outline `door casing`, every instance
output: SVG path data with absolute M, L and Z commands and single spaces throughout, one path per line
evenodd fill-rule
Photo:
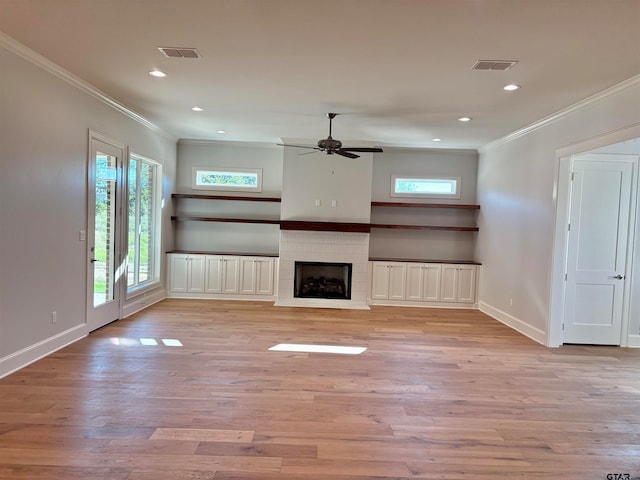
M 556 150 L 557 170 L 553 193 L 556 210 L 552 263 L 549 273 L 550 297 L 547 331 L 546 345 L 550 347 L 557 347 L 563 344 L 563 333 L 562 328 L 564 317 L 565 277 L 567 258 L 567 251 L 568 231 L 571 160 L 572 156 L 586 153 L 599 148 L 618 143 L 640 138 L 640 124 L 586 140 L 582 142 Z M 636 230 L 636 218 L 638 214 L 638 163 L 634 169 L 631 202 L 632 215 L 629 227 L 630 237 L 628 241 L 629 248 L 633 249 L 635 243 L 634 234 Z M 625 285 L 622 326 L 622 335 L 620 346 L 629 346 L 629 327 L 630 297 L 633 279 Z M 627 256 L 627 271 L 632 272 L 634 259 L 633 250 Z

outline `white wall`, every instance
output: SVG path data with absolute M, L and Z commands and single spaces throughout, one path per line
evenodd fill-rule
M 318 152 L 300 156 L 300 149 L 285 147 L 284 155 L 283 176 L 282 207 L 281 215 L 283 220 L 294 220 L 369 223 L 370 213 L 372 166 L 372 153 L 362 153 L 359 158 L 352 159 L 337 155 L 329 155 Z
M 56 76 L 14 53 L 14 49 L 0 42 L 0 325 L 0 376 L 86 334 L 86 243 L 79 240 L 79 232 L 86 229 L 86 193 L 88 130 L 92 129 L 131 147 L 138 153 L 161 162 L 164 169 L 164 196 L 168 206 L 174 178 L 176 151 L 175 140 L 164 137 Z M 172 248 L 169 207 L 164 213 L 163 248 Z M 51 311 L 57 311 L 57 323 L 51 324 Z
M 550 290 L 555 216 L 555 184 L 558 170 L 557 149 L 640 123 L 640 82 L 630 82 L 583 103 L 523 134 L 495 142 L 481 149 L 478 176 L 478 198 L 481 206 L 476 257 L 483 265 L 480 281 L 480 308 L 541 342 L 546 342 L 550 312 Z M 631 332 L 637 334 L 640 328 L 640 313 L 638 293 L 637 288 L 632 299 Z

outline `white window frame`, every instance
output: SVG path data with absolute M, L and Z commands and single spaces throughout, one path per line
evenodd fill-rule
M 427 176 L 405 175 L 395 174 L 391 176 L 390 193 L 390 197 L 426 198 L 437 199 L 461 199 L 461 184 L 462 178 L 458 176 Z M 397 180 L 412 180 L 429 182 L 430 181 L 441 181 L 451 183 L 453 182 L 455 186 L 455 193 L 447 193 L 427 192 L 423 193 L 417 192 L 399 192 L 396 190 Z
M 219 167 L 211 166 L 207 167 L 201 166 L 194 166 L 192 169 L 192 189 L 199 190 L 224 191 L 236 191 L 253 192 L 257 193 L 262 192 L 262 169 L 255 169 L 231 167 Z M 204 172 L 248 174 L 255 175 L 257 179 L 256 185 L 249 185 L 245 186 L 239 185 L 208 185 L 198 184 L 198 175 Z
M 162 199 L 162 166 L 159 162 L 136 153 L 129 151 L 128 159 L 126 167 L 127 177 L 127 185 L 125 191 L 125 205 L 127 211 L 124 220 L 126 228 L 124 229 L 126 233 L 124 251 L 127 256 L 127 261 L 124 267 L 125 282 L 127 291 L 126 298 L 129 299 L 146 291 L 157 287 L 161 282 L 162 238 L 162 208 L 163 204 Z M 149 278 L 142 282 L 138 282 L 133 285 L 129 286 L 128 281 L 128 264 L 130 260 L 128 257 L 129 239 L 128 241 L 129 227 L 129 213 L 128 209 L 129 201 L 129 163 L 132 158 L 138 162 L 138 166 L 142 162 L 152 165 L 155 169 L 154 176 L 154 183 L 153 216 L 151 229 L 153 245 L 153 254 L 150 264 L 151 271 L 148 272 Z M 136 196 L 137 210 L 139 207 L 140 195 Z M 136 246 L 139 256 L 139 240 L 136 236 Z M 139 174 L 135 180 L 139 182 Z

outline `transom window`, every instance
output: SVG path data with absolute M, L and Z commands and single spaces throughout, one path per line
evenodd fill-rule
M 398 197 L 431 198 L 437 198 L 460 199 L 460 189 L 461 177 L 420 177 L 397 175 L 393 175 L 391 185 L 391 197 Z
M 262 169 L 253 169 L 202 167 L 193 167 L 192 186 L 193 189 L 213 190 L 229 190 L 258 192 L 262 191 Z

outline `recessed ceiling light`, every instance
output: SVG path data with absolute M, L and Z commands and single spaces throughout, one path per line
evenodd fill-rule
M 150 71 L 149 74 L 150 75 L 154 77 L 161 78 L 166 77 L 167 75 L 166 73 L 162 71 L 157 69 L 154 69 Z
M 471 121 L 471 118 L 469 117 L 462 117 L 458 118 L 458 121 L 463 122 L 467 122 Z
M 440 138 L 433 138 L 432 141 L 435 142 L 440 142 L 443 140 Z
M 502 88 L 506 91 L 512 91 L 516 90 L 520 88 L 520 86 L 515 84 L 510 84 L 505 86 Z
M 194 106 L 193 108 L 192 106 L 192 111 L 197 112 L 202 112 L 203 110 L 202 108 L 198 106 Z
M 221 134 L 225 134 L 228 133 L 224 130 L 217 130 L 216 133 Z

